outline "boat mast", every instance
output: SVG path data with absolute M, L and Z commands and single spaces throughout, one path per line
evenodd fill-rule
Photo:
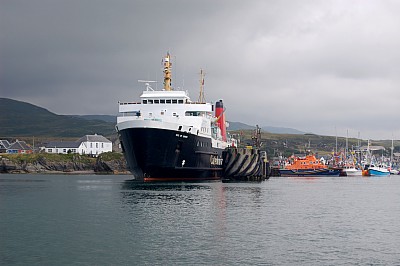
M 344 153 L 344 157 L 345 157 L 344 161 L 347 165 L 348 159 L 347 161 L 348 146 L 348 130 L 347 128 L 346 141 L 346 145 Z
M 372 156 L 370 150 L 370 141 L 368 138 L 367 147 L 367 163 L 372 164 Z
M 393 136 L 392 137 L 391 153 L 390 162 L 390 167 L 392 167 L 393 159 L 394 144 Z
M 171 68 L 172 64 L 170 60 L 170 56 L 169 51 L 163 61 L 164 65 L 164 71 L 163 69 L 164 75 L 164 90 L 166 91 L 170 91 L 172 90 L 171 85 Z
M 335 127 L 335 136 L 336 134 L 335 141 L 335 152 L 337 155 L 338 149 L 338 140 L 336 126 Z
M 256 124 L 256 128 L 254 132 L 252 137 L 253 143 L 253 147 L 257 148 L 261 148 L 262 144 L 261 139 L 261 128 L 257 125 Z
M 205 103 L 204 88 L 204 80 L 205 72 L 204 74 L 203 69 L 200 69 L 200 92 L 199 94 L 198 103 Z

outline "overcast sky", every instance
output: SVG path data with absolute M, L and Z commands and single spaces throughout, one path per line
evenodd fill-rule
M 223 99 L 228 120 L 252 125 L 289 127 L 318 134 L 343 136 L 356 137 L 378 139 L 400 139 L 400 1 L 376 0 L 296 1 L 292 0 L 226 1 L 204 0 L 200 1 L 176 0 L 163 1 L 107 0 L 88 1 L 84 0 L 0 0 L 0 96 L 29 102 L 59 114 L 118 114 L 118 101 L 136 101 L 144 87 L 138 79 L 158 80 L 160 89 L 162 85 L 161 59 L 168 50 L 173 58 L 173 87 L 188 90 L 193 101 L 198 98 L 200 67 L 206 72 L 205 85 L 206 101 Z

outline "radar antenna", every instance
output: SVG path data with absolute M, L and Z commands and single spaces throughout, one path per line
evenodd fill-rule
M 205 103 L 204 88 L 204 82 L 205 72 L 204 74 L 203 69 L 200 69 L 200 89 L 198 101 L 200 103 Z
M 138 80 L 139 83 L 145 83 L 146 87 L 146 91 L 154 91 L 154 90 L 150 85 L 150 83 L 157 83 L 157 81 L 142 80 Z

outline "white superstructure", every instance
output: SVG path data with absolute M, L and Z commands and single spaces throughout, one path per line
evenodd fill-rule
M 216 119 L 214 115 L 214 106 L 210 103 L 202 103 L 192 102 L 189 97 L 188 92 L 184 91 L 169 91 L 165 90 L 159 91 L 154 91 L 147 83 L 147 88 L 140 97 L 140 102 L 119 102 L 119 111 L 120 115 L 117 119 L 117 130 L 122 130 L 127 128 L 140 127 L 160 128 L 179 131 L 204 137 L 211 138 L 213 147 L 224 148 L 233 144 L 231 142 L 226 142 L 222 140 L 221 130 L 216 124 Z M 234 145 L 236 145 L 236 140 L 232 140 Z

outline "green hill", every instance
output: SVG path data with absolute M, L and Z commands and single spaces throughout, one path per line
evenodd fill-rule
M 47 137 L 80 137 L 87 134 L 100 134 L 106 136 L 112 135 L 115 131 L 114 127 L 115 123 L 101 121 L 99 120 L 89 120 L 71 116 L 61 115 L 54 114 L 46 109 L 25 102 L 4 98 L 0 98 L 0 137 L 40 136 Z
M 280 155 L 288 157 L 294 154 L 305 154 L 308 150 L 314 153 L 318 153 L 319 156 L 327 156 L 331 155 L 333 151 L 343 151 L 346 146 L 346 138 L 344 137 L 326 136 L 306 133 L 307 134 L 285 134 L 273 133 L 262 131 L 261 134 L 262 150 L 266 150 L 269 157 L 272 158 Z M 240 131 L 230 131 L 230 133 L 240 137 L 242 147 L 243 145 L 253 145 L 252 137 L 254 136 L 254 130 L 242 130 Z M 373 140 L 370 145 L 379 146 L 383 146 L 385 150 L 379 152 L 379 155 L 390 156 L 391 148 L 391 140 Z M 351 150 L 356 148 L 360 143 L 360 146 L 367 146 L 367 140 L 359 140 L 355 138 L 348 138 L 347 141 L 348 148 Z M 394 152 L 400 152 L 400 141 L 396 140 L 394 143 Z
M 98 120 L 108 122 L 115 124 L 116 124 L 117 118 L 116 116 L 108 115 L 71 115 L 71 117 L 75 117 L 87 120 Z
M 115 137 L 115 122 L 106 122 L 116 119 L 112 116 L 77 116 L 57 115 L 43 108 L 28 103 L 5 98 L 0 98 L 0 138 L 18 138 L 22 140 L 33 137 L 40 137 L 48 139 L 56 139 L 79 138 L 84 135 L 97 133 L 109 137 Z M 269 156 L 283 155 L 288 156 L 294 153 L 303 153 L 309 149 L 322 155 L 331 154 L 334 149 L 342 150 L 345 146 L 345 138 L 339 137 L 336 145 L 336 138 L 331 136 L 323 136 L 312 134 L 289 134 L 266 132 L 264 128 L 261 135 L 262 149 L 267 150 Z M 231 134 L 241 135 L 241 145 L 251 145 L 254 131 L 254 127 L 238 122 L 229 122 L 231 126 L 229 127 Z M 386 148 L 383 154 L 388 155 L 390 152 L 391 141 L 373 141 L 372 145 L 380 145 Z M 349 148 L 356 146 L 359 141 L 351 137 L 348 141 Z M 399 141 L 395 141 L 395 147 L 394 152 L 399 152 Z M 366 141 L 362 140 L 360 145 L 366 145 Z

